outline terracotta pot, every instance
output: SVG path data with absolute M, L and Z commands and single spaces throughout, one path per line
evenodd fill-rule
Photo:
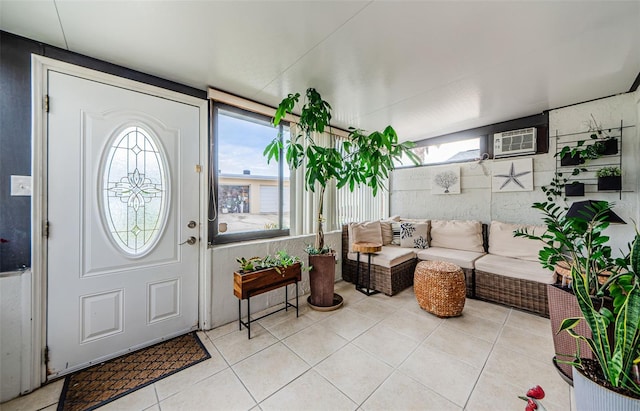
M 309 255 L 309 264 L 312 268 L 309 273 L 310 283 L 310 294 L 311 304 L 321 307 L 329 307 L 334 305 L 334 293 L 335 271 L 336 260 L 334 254 L 322 254 L 320 255 Z

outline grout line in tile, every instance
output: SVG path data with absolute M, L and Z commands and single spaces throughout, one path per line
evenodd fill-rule
M 490 350 L 483 363 L 479 373 L 467 398 L 464 404 L 463 409 L 464 411 L 467 408 L 469 401 L 473 394 L 481 377 L 482 377 L 485 371 L 486 365 L 494 350 L 497 344 L 499 338 L 506 324 L 508 319 L 511 315 L 512 309 L 509 309 L 509 311 L 503 322 L 497 337 L 493 342 Z

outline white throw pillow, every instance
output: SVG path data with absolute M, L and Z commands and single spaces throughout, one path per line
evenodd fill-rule
M 491 254 L 537 262 L 539 261 L 539 252 L 544 246 L 543 242 L 522 237 L 514 237 L 514 231 L 522 228 L 526 229 L 530 234 L 541 235 L 547 230 L 545 226 L 522 225 L 499 222 L 500 221 L 492 221 L 489 233 L 489 253 Z
M 402 222 L 400 225 L 401 232 L 400 233 L 400 247 L 425 249 L 428 248 L 428 238 L 429 224 L 425 223 L 416 223 Z
M 482 233 L 482 224 L 478 221 L 446 220 L 431 220 L 431 237 L 430 246 L 476 252 L 484 252 L 483 238 Z

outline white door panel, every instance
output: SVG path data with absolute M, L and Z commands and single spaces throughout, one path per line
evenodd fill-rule
M 49 349 L 49 373 L 53 376 L 68 373 L 93 363 L 195 328 L 198 323 L 198 245 L 179 244 L 191 236 L 198 237 L 199 205 L 199 176 L 194 169 L 199 160 L 199 111 L 198 107 L 65 74 L 50 71 L 48 81 L 50 108 L 48 116 L 48 215 L 50 234 L 47 244 L 48 268 L 47 345 Z M 188 228 L 188 221 L 196 221 L 196 228 Z

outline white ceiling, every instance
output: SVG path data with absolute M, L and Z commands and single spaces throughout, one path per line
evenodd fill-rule
M 416 140 L 531 115 L 550 109 L 628 91 L 640 71 L 640 1 L 556 1 L 552 2 L 434 1 L 135 1 L 0 0 L 0 29 L 72 51 L 202 89 L 209 86 L 274 106 L 287 94 L 314 87 L 333 105 L 334 125 L 360 127 L 370 131 L 392 124 L 403 140 Z

